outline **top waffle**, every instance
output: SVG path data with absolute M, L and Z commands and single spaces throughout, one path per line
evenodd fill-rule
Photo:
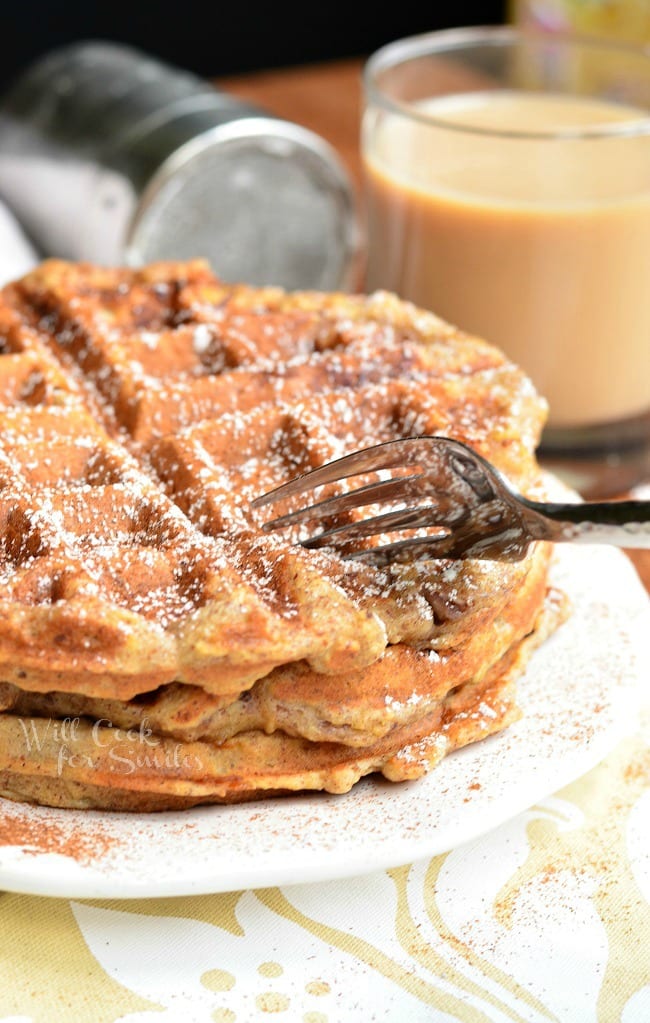
M 141 271 L 107 270 L 50 261 L 1 293 L 0 306 L 0 448 L 1 678 L 31 692 L 59 691 L 126 700 L 171 682 L 194 685 L 213 695 L 238 694 L 280 665 L 301 661 L 320 674 L 356 671 L 378 660 L 390 643 L 452 651 L 494 620 L 528 569 L 526 561 L 516 565 L 471 562 L 459 567 L 443 562 L 381 570 L 345 562 L 332 553 L 302 550 L 287 536 L 266 536 L 249 504 L 253 497 L 312 467 L 371 443 L 421 434 L 444 434 L 468 443 L 508 474 L 524 493 L 536 485 L 539 473 L 533 455 L 546 409 L 525 377 L 495 349 L 384 293 L 369 298 L 225 286 L 201 262 L 156 265 Z

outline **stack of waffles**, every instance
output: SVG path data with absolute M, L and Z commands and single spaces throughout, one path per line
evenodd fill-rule
M 420 777 L 451 750 L 500 730 L 517 717 L 513 686 L 533 648 L 556 626 L 561 613 L 547 586 L 549 548 L 538 543 L 521 563 L 431 561 L 378 569 L 325 550 L 304 550 L 293 533 L 263 533 L 264 512 L 250 508 L 254 497 L 311 468 L 365 446 L 402 437 L 439 433 L 468 443 L 500 468 L 525 494 L 540 494 L 540 471 L 534 456 L 546 409 L 525 376 L 490 345 L 463 335 L 434 316 L 384 293 L 367 296 L 307 293 L 224 285 L 203 262 L 157 264 L 136 272 L 50 261 L 3 291 L 0 300 L 0 795 L 49 805 L 148 811 L 322 789 L 340 794 L 374 771 L 393 781 Z

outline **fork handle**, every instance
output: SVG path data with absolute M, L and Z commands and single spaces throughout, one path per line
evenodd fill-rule
M 535 539 L 542 539 L 557 542 L 601 543 L 630 548 L 650 548 L 650 501 L 624 501 L 573 503 L 543 503 L 525 500 L 524 504 L 530 515 L 526 516 L 528 526 Z

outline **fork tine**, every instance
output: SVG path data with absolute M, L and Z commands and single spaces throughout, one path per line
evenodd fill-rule
M 401 501 L 425 496 L 429 498 L 437 495 L 424 473 L 418 473 L 368 484 L 343 494 L 334 496 L 277 517 L 264 524 L 262 528 L 267 531 L 283 527 L 313 518 L 322 519 L 336 515 L 342 512 L 373 504 L 380 503 L 396 498 Z M 445 494 L 440 492 L 440 508 L 443 508 Z
M 343 554 L 343 559 L 361 561 L 381 568 L 396 562 L 408 563 L 439 558 L 466 559 L 493 559 L 513 561 L 522 560 L 527 551 L 529 544 L 515 541 L 509 544 L 502 534 L 478 540 L 475 535 L 463 538 L 457 537 L 451 531 L 445 535 L 410 538 L 379 546 Z
M 302 541 L 302 547 L 315 548 L 340 543 L 346 543 L 350 540 L 403 529 L 412 529 L 436 525 L 434 515 L 438 515 L 438 509 L 430 506 L 408 509 L 403 509 L 378 515 L 361 521 L 349 523 L 323 531 L 315 536 Z M 450 532 L 445 528 L 445 536 Z
M 343 559 L 359 561 L 379 567 L 384 567 L 393 563 L 409 563 L 437 558 L 454 557 L 460 557 L 464 556 L 456 553 L 450 533 L 439 536 L 431 536 L 405 539 L 374 547 L 342 554 Z
M 388 442 L 358 451 L 342 457 L 310 471 L 286 483 L 255 499 L 252 503 L 252 507 L 261 507 L 320 486 L 374 470 L 394 468 L 418 462 L 415 445 L 420 438 L 409 438 L 410 446 L 404 447 L 404 439 Z

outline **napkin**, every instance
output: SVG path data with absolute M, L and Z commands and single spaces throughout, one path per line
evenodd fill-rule
M 39 261 L 39 254 L 36 248 L 29 239 L 13 213 L 0 198 L 0 286 L 23 275 Z

